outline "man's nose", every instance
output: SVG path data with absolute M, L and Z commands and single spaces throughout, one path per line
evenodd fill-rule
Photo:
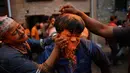
M 23 33 L 24 35 L 24 29 L 17 29 L 18 33 L 22 35 Z
M 71 39 L 71 42 L 76 42 L 76 38 L 75 37 L 71 37 L 70 41 Z

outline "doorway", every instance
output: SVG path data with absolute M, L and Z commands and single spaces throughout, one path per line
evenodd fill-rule
M 31 29 L 36 23 L 47 22 L 47 21 L 49 17 L 50 16 L 42 15 L 33 15 L 29 16 L 26 16 L 26 20 L 28 28 L 31 30 Z

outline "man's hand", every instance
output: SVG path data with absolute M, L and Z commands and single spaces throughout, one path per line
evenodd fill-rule
M 68 13 L 77 14 L 77 15 L 81 12 L 73 7 L 74 6 L 68 5 L 63 6 L 60 10 L 60 11 L 63 15 L 63 13 Z
M 63 50 L 64 49 L 67 47 L 68 43 L 67 39 L 64 39 L 66 38 L 56 36 L 55 39 L 55 48 Z

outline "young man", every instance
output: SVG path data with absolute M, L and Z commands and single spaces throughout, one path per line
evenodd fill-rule
M 130 46 L 130 37 L 129 39 L 130 35 L 130 27 L 114 27 L 108 26 L 92 18 L 91 18 L 81 11 L 76 9 L 70 5 L 66 5 L 62 7 L 60 11 L 62 12 L 60 13 L 71 13 L 79 15 L 84 21 L 87 28 L 92 32 L 105 38 L 113 38 L 117 40 L 117 42 L 121 43 L 119 44 Z M 130 59 L 129 57 L 129 62 L 128 73 L 130 73 Z
M 33 40 L 27 38 L 29 37 L 25 34 L 24 29 L 21 25 L 12 19 L 6 16 L 2 16 L 1 18 L 0 16 L 0 39 L 3 43 L 1 48 L 0 49 L 0 72 L 3 73 L 47 73 L 51 72 L 52 69 L 54 64 L 55 64 L 59 57 L 61 50 L 58 48 L 62 47 L 64 48 L 67 43 L 66 44 L 66 39 L 60 38 L 55 38 L 55 43 L 56 43 L 52 52 L 50 56 L 44 63 L 38 64 L 30 59 L 31 57 L 31 52 L 33 52 L 31 48 L 37 47 L 34 49 L 38 49 L 39 45 L 40 47 L 40 42 Z M 26 42 L 28 39 L 28 43 Z M 64 44 L 60 44 L 62 43 L 64 42 Z
M 56 20 L 54 25 L 56 29 L 57 33 L 57 35 L 59 38 L 62 37 L 68 41 L 67 47 L 62 50 L 62 54 L 60 60 L 59 59 L 58 64 L 56 64 L 53 71 L 56 73 L 92 73 L 91 68 L 91 60 L 93 60 L 97 66 L 101 69 L 101 73 L 111 73 L 109 61 L 108 60 L 104 53 L 102 52 L 100 47 L 99 47 L 94 43 L 84 38 L 80 38 L 80 36 L 85 27 L 84 25 L 84 21 L 78 16 L 73 14 L 62 14 L 64 15 L 60 15 Z M 54 37 L 50 38 L 48 38 L 44 40 L 46 47 L 45 45 L 45 50 L 39 57 L 39 61 L 38 61 L 40 64 L 46 60 L 48 58 L 52 51 L 55 43 L 52 38 Z M 64 44 L 63 42 L 62 44 Z

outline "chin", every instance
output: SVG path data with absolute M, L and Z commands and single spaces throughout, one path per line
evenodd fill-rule
M 75 50 L 76 49 L 78 44 L 69 44 L 67 48 L 72 49 L 70 50 Z
M 28 36 L 25 36 L 25 37 L 21 39 L 17 42 L 22 43 L 23 43 L 28 40 Z

